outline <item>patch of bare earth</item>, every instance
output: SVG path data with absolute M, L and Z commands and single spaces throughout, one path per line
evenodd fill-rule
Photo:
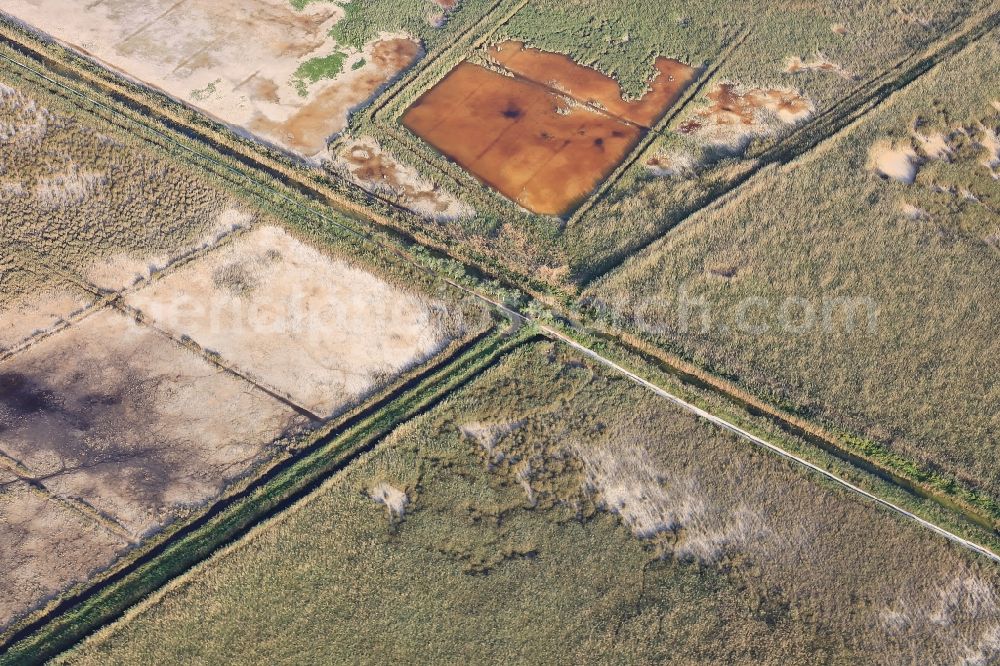
M 270 387 L 317 414 L 326 417 L 364 396 L 386 379 L 432 356 L 461 331 L 461 322 L 451 320 L 444 305 L 393 286 L 370 273 L 323 254 L 276 227 L 262 227 L 215 250 L 127 297 L 127 303 L 176 336 L 186 335 L 207 350 L 215 351 L 245 374 Z
M 116 520 L 137 537 L 153 531 L 186 510 L 218 495 L 228 482 L 249 470 L 276 438 L 305 426 L 305 421 L 288 407 L 157 333 L 110 309 L 93 314 L 0 364 L 0 450 L 32 471 L 54 494 L 80 499 Z
M 810 61 L 806 61 L 797 56 L 789 58 L 786 64 L 785 72 L 794 74 L 805 72 L 825 72 L 835 74 L 847 80 L 854 80 L 858 77 L 846 70 L 840 65 L 831 61 L 822 55 Z
M 701 166 L 716 160 L 720 156 L 742 154 L 753 139 L 775 135 L 785 128 L 800 122 L 813 113 L 816 108 L 809 99 L 795 91 L 776 88 L 745 88 L 733 83 L 721 83 L 706 95 L 709 104 L 693 111 L 675 128 L 678 133 L 692 137 L 699 147 L 695 149 L 684 149 L 656 154 L 646 160 L 646 167 L 652 175 L 674 177 L 691 175 Z
M 337 155 L 336 168 L 344 173 L 357 184 L 369 191 L 390 199 L 429 219 L 442 220 L 452 220 L 473 215 L 474 211 L 471 207 L 423 177 L 412 167 L 401 163 L 382 149 L 376 141 L 369 137 L 347 140 Z
M 898 144 L 894 145 L 885 141 L 879 141 L 872 146 L 869 152 L 868 168 L 880 176 L 912 185 L 916 176 L 918 165 L 918 155 L 908 144 Z
M 54 595 L 109 565 L 115 557 L 127 544 L 82 515 L 33 489 L 25 483 L 7 478 L 0 471 L 0 572 L 0 631 L 13 620 L 39 606 Z
M 344 13 L 341 4 L 314 2 L 297 12 L 287 0 L 183 0 L 150 0 L 139 4 L 130 0 L 103 0 L 82 5 L 68 0 L 9 0 L 3 10 L 103 62 L 231 124 L 239 126 L 310 159 L 324 152 L 326 139 L 344 127 L 348 112 L 360 105 L 419 55 L 419 45 L 409 38 L 379 37 L 359 54 L 344 48 L 354 63 L 364 57 L 367 64 L 355 70 L 349 69 L 334 79 L 315 82 L 302 97 L 293 83 L 296 70 L 306 60 L 328 56 L 339 48 L 327 34 Z
M 409 498 L 405 491 L 383 481 L 378 483 L 370 490 L 369 495 L 372 500 L 385 506 L 391 521 L 397 521 L 402 519 L 405 514 L 406 508 L 409 503 Z
M 744 550 L 752 543 L 766 537 L 769 531 L 760 517 L 745 504 L 735 508 L 715 506 L 693 477 L 676 478 L 660 471 L 646 447 L 634 441 L 624 440 L 613 446 L 575 445 L 574 450 L 585 465 L 587 490 L 594 494 L 599 504 L 620 517 L 637 538 L 658 542 L 679 559 L 709 563 L 717 560 L 729 549 Z

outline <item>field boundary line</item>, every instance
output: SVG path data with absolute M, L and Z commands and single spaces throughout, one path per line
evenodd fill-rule
M 129 545 L 134 545 L 137 541 L 130 531 L 115 518 L 97 509 L 83 499 L 64 497 L 56 493 L 45 485 L 44 480 L 63 473 L 62 471 L 46 475 L 39 475 L 20 461 L 0 449 L 0 468 L 4 469 L 15 476 L 17 481 L 26 484 L 31 491 L 64 507 L 83 518 L 89 523 L 95 524 L 105 531 Z
M 259 380 L 250 377 L 245 373 L 229 363 L 224 355 L 219 353 L 217 357 L 192 338 L 185 339 L 163 328 L 145 316 L 142 311 L 127 304 L 120 298 L 116 298 L 111 305 L 112 309 L 140 325 L 169 340 L 180 347 L 194 353 L 219 370 L 236 377 L 313 422 L 321 423 L 327 420 L 302 405 L 298 404 L 293 398 Z

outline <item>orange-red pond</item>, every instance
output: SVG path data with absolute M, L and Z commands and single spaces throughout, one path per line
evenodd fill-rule
M 647 96 L 634 102 L 623 102 L 617 82 L 598 72 L 578 65 L 566 57 L 520 47 L 518 43 L 506 43 L 491 53 L 521 54 L 508 60 L 518 76 L 510 76 L 464 61 L 418 99 L 401 117 L 405 126 L 483 182 L 529 210 L 540 214 L 563 215 L 572 210 L 624 159 L 646 131 L 678 97 L 690 78 L 674 86 L 678 75 L 664 74 L 662 67 Z M 563 68 L 537 68 L 535 57 L 560 58 Z M 548 78 L 543 81 L 532 79 L 544 73 Z

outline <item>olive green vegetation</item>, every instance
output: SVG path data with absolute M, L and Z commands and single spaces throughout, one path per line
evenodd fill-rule
M 431 0 L 351 0 L 343 5 L 345 16 L 331 27 L 330 34 L 337 43 L 358 49 L 382 33 L 404 32 L 419 39 L 428 51 L 447 43 L 483 15 L 498 0 L 460 0 L 452 10 L 444 10 Z M 325 2 L 329 0 L 310 0 L 314 2 Z
M 342 70 L 347 55 L 340 51 L 336 51 L 326 56 L 312 58 L 301 63 L 293 75 L 293 83 L 299 95 L 304 97 L 308 95 L 308 86 L 321 80 L 334 79 Z
M 674 407 L 620 376 L 610 376 L 564 348 L 547 342 L 523 346 L 430 411 L 397 429 L 388 439 L 297 505 L 208 560 L 60 659 L 58 663 L 124 663 L 190 660 L 218 663 L 345 660 L 360 663 L 445 661 L 558 663 L 603 662 L 686 663 L 879 663 L 912 657 L 937 664 L 980 655 L 985 662 L 996 656 L 1000 581 L 995 569 L 909 522 L 842 492 Z M 387 491 L 406 493 L 402 516 L 372 499 Z
M 1000 522 L 1000 467 L 996 464 L 1000 429 L 1000 340 L 1000 304 L 995 280 L 1000 268 L 1000 224 L 996 167 L 989 164 L 1000 119 L 994 100 L 1000 77 L 995 66 L 1000 54 L 996 30 L 884 102 L 876 111 L 791 166 L 762 173 L 736 198 L 702 212 L 589 289 L 585 298 L 596 314 L 731 381 L 778 407 L 838 434 L 847 448 L 936 491 L 946 493 Z M 872 153 L 883 145 L 912 150 L 919 167 L 913 184 L 878 177 L 872 170 Z M 948 153 L 936 158 L 924 140 L 942 136 Z
M 696 66 L 717 64 L 721 53 L 744 31 L 748 37 L 718 70 L 718 78 L 750 85 L 778 85 L 837 94 L 850 86 L 835 75 L 788 75 L 784 73 L 787 58 L 794 55 L 809 60 L 820 53 L 864 78 L 930 41 L 971 11 L 989 4 L 980 0 L 966 0 L 945 4 L 930 0 L 919 0 L 902 5 L 871 0 L 853 0 L 837 3 L 745 0 L 723 3 L 688 0 L 666 3 L 653 0 L 639 0 L 615 5 L 599 0 L 532 0 L 497 32 L 501 36 L 523 40 L 541 49 L 564 53 L 617 79 L 628 96 L 641 96 L 655 72 L 653 65 L 656 56 L 672 57 Z M 844 26 L 842 34 L 831 29 L 836 25 Z

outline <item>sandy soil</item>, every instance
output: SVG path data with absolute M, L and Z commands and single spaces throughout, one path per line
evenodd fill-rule
M 426 218 L 442 221 L 472 216 L 475 212 L 471 207 L 423 177 L 412 167 L 399 162 L 381 148 L 373 138 L 362 137 L 346 141 L 338 153 L 336 167 L 363 188 L 394 200 Z
M 333 53 L 338 47 L 326 34 L 344 12 L 339 3 L 311 2 L 301 13 L 294 10 L 288 0 L 150 0 L 140 3 L 129 0 L 99 0 L 82 5 L 70 0 L 7 0 L 2 9 L 139 80 L 157 87 L 229 123 L 254 131 L 264 138 L 311 158 L 324 151 L 326 139 L 344 127 L 347 112 L 367 99 L 383 84 L 411 62 L 418 52 L 417 44 L 407 39 L 406 57 L 396 58 L 390 53 L 399 45 L 370 44 L 364 54 L 343 50 L 350 56 L 344 71 L 337 79 L 314 83 L 302 98 L 291 81 L 301 62 Z M 364 56 L 368 64 L 353 71 L 350 66 Z
M 227 482 L 247 470 L 274 438 L 304 425 L 304 420 L 286 406 L 147 328 L 112 310 L 103 310 L 44 340 L 0 365 L 0 450 L 26 466 L 56 494 L 81 499 L 117 520 L 138 537 L 164 524 L 185 508 L 202 503 L 220 493 Z
M 0 630 L 16 617 L 33 609 L 53 595 L 109 565 L 126 544 L 72 510 L 51 499 L 46 498 L 20 481 L 11 483 L 0 479 L 0 529 L 0 617 Z
M 109 258 L 96 260 L 84 273 L 86 279 L 95 286 L 110 291 L 118 291 L 145 279 L 191 253 L 215 244 L 228 234 L 238 229 L 248 226 L 252 221 L 252 215 L 244 210 L 233 208 L 228 208 L 220 213 L 214 222 L 200 238 L 190 243 L 180 245 L 168 254 L 141 257 L 125 254 L 115 255 Z
M 916 141 L 920 151 L 923 155 L 931 159 L 945 160 L 950 158 L 953 153 L 952 149 L 947 138 L 941 132 L 933 132 L 926 134 L 914 130 L 911 134 Z
M 378 482 L 371 490 L 369 495 L 372 500 L 385 506 L 389 514 L 389 519 L 395 521 L 400 519 L 404 516 L 406 508 L 409 503 L 409 499 L 405 491 L 395 487 L 387 482 Z
M 908 145 L 900 145 L 894 146 L 886 141 L 879 141 L 872 146 L 869 152 L 868 168 L 881 176 L 909 184 L 914 182 L 918 168 L 916 152 Z
M 205 348 L 219 353 L 245 374 L 285 394 L 318 415 L 327 416 L 368 393 L 379 381 L 431 356 L 445 344 L 449 335 L 442 323 L 444 306 L 398 289 L 371 274 L 324 255 L 275 227 L 263 227 L 214 251 L 127 297 L 127 302 L 176 335 L 187 335 Z

